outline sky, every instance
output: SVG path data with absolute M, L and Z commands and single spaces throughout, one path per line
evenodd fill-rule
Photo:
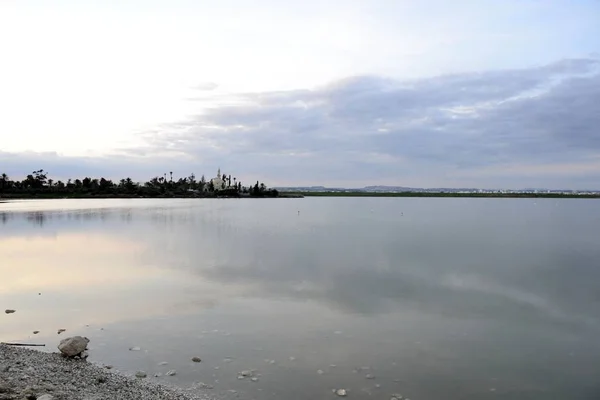
M 174 176 L 215 176 L 217 167 L 247 183 L 259 180 L 270 186 L 319 185 L 349 187 L 375 186 L 600 189 L 600 0 L 561 1 L 557 0 L 346 0 L 286 2 L 275 0 L 221 0 L 217 2 L 185 0 L 92 1 L 88 0 L 0 0 L 0 171 L 17 180 L 34 170 L 45 169 L 54 180 L 86 176 L 145 180 L 173 170 Z

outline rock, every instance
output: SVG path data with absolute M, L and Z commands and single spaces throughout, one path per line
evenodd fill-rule
M 111 365 L 105 365 L 104 367 L 105 369 L 109 369 L 109 370 L 113 368 L 113 366 Z
M 375 376 L 371 374 L 368 374 L 364 377 L 367 379 L 375 379 Z
M 160 366 L 164 366 L 168 365 L 168 362 L 162 361 L 164 362 L 160 362 L 158 365 Z
M 84 337 L 78 336 L 62 339 L 58 347 L 58 348 L 62 354 L 69 357 L 73 357 L 84 353 L 86 349 L 90 339 Z
M 134 347 L 130 347 L 129 350 L 132 351 L 140 351 L 141 349 L 140 347 L 136 346 Z
M 296 358 L 292 356 L 290 357 L 289 358 L 290 361 L 295 361 Z
M 260 381 L 259 380 L 257 377 L 253 377 L 252 376 L 251 381 L 256 382 Z
M 147 377 L 147 373 L 143 371 L 137 371 L 135 374 L 136 377 L 139 378 L 145 378 Z
M 215 387 L 212 385 L 201 382 L 200 382 L 196 384 L 195 383 L 194 387 L 202 389 L 212 389 Z
M 202 361 L 201 360 L 199 357 L 193 357 L 191 360 L 194 362 L 198 363 Z
M 100 383 L 105 383 L 107 381 L 106 377 L 102 376 L 100 376 L 97 378 L 97 382 Z
M 390 400 L 402 400 L 405 398 L 400 394 L 392 394 L 392 396 Z
M 58 334 L 60 334 L 66 331 L 67 330 L 62 328 L 58 330 L 57 333 Z
M 16 310 L 10 309 L 6 309 L 5 312 L 7 314 L 11 314 L 16 312 Z
M 170 370 L 165 373 L 166 376 L 175 376 L 176 374 L 176 370 L 172 369 L 174 370 Z
M 317 373 L 320 375 L 324 374 L 324 371 L 320 369 L 316 371 L 318 372 Z
M 249 377 L 253 375 L 252 371 L 248 370 L 243 370 L 245 371 L 241 371 L 239 375 L 241 375 L 243 377 Z
M 337 389 L 335 392 L 337 396 L 342 397 L 346 397 L 347 395 L 347 391 L 344 389 Z
M 41 331 L 36 331 L 38 330 L 34 331 L 33 332 L 34 335 L 39 333 Z

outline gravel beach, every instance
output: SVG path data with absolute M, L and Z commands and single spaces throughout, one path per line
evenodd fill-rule
M 52 400 L 108 400 L 118 399 L 209 400 L 209 397 L 201 397 L 195 396 L 178 389 L 135 378 L 124 376 L 100 367 L 83 360 L 73 359 L 68 359 L 57 353 L 46 353 L 24 348 L 0 345 L 0 400 L 16 400 L 29 399 Z

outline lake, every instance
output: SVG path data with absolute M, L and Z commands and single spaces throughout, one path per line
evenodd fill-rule
M 599 399 L 600 387 L 600 201 L 575 199 L 306 198 L 302 199 L 170 199 L 18 201 L 0 204 L 0 308 L 17 310 L 15 314 L 0 314 L 0 340 L 47 343 L 46 351 L 55 351 L 59 339 L 78 334 L 90 337 L 90 361 L 108 364 L 129 375 L 143 369 L 149 376 L 175 369 L 176 376 L 149 378 L 187 388 L 198 382 L 214 387 L 195 390 L 225 399 L 337 399 L 332 389 L 347 389 L 349 399 L 390 399 L 395 392 L 414 400 L 445 399 Z M 238 376 L 249 369 L 255 378 Z M 203 362 L 191 362 L 197 355 Z

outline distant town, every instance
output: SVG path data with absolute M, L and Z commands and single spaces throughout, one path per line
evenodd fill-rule
M 286 193 L 301 193 L 307 196 L 315 195 L 348 196 L 411 196 L 415 197 L 419 196 L 460 197 L 574 197 L 578 196 L 583 197 L 600 197 L 600 190 L 558 190 L 533 188 L 517 189 L 489 189 L 467 188 L 418 188 L 395 186 L 368 186 L 361 188 L 335 188 L 320 186 L 310 186 L 306 187 L 276 187 L 276 190 Z

